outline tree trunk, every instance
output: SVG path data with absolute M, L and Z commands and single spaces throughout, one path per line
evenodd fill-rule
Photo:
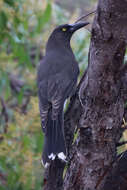
M 44 190 L 63 190 L 107 190 L 106 187 L 111 187 L 110 190 L 123 190 L 119 183 L 117 186 L 111 186 L 113 174 L 115 176 L 118 170 L 117 163 L 115 163 L 117 151 L 116 152 L 117 144 L 121 138 L 122 132 L 121 128 L 124 112 L 124 105 L 127 94 L 127 67 L 125 63 L 123 65 L 127 39 L 127 0 L 99 0 L 96 15 L 94 19 L 89 53 L 89 60 L 88 67 L 82 79 L 75 95 L 72 99 L 71 103 L 67 112 L 65 115 L 65 131 L 68 153 L 69 163 L 68 163 L 63 186 L 62 177 L 64 167 L 61 163 L 57 164 L 57 159 L 45 173 L 45 181 Z M 75 141 L 73 140 L 75 128 L 76 125 L 78 129 L 75 136 L 77 137 Z M 127 184 L 125 188 L 127 190 Z M 113 168 L 114 163 L 116 164 Z
M 89 55 L 89 62 L 88 69 L 80 89 L 79 94 L 82 104 L 82 114 L 78 124 L 79 131 L 78 136 L 73 146 L 73 155 L 66 173 L 64 184 L 64 190 L 92 190 L 96 189 L 100 190 L 104 189 L 106 180 L 110 175 L 110 169 L 116 157 L 116 145 L 119 141 L 122 134 L 121 128 L 124 112 L 124 95 L 126 94 L 126 90 L 123 79 L 124 73 L 123 64 L 124 58 L 127 39 L 127 0 L 118 0 L 100 0 L 98 3 L 97 11 L 92 28 L 92 34 Z

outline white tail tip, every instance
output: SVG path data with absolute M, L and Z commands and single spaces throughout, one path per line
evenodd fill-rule
M 65 162 L 67 162 L 66 157 L 66 156 L 63 152 L 59 152 L 61 153 L 58 153 L 58 158 L 64 161 Z
M 41 160 L 41 162 L 44 168 L 49 168 L 47 167 L 51 164 L 49 163 L 47 161 L 44 165 L 43 160 Z
M 49 159 L 54 160 L 56 156 L 55 154 L 51 153 L 48 157 Z

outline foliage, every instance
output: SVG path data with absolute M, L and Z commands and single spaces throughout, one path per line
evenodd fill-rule
M 1 144 L 0 155 L 0 170 L 3 174 L 4 173 L 6 180 L 7 178 L 6 184 L 4 188 L 5 189 L 9 190 L 10 189 L 33 189 L 37 186 L 40 190 L 41 178 L 42 169 L 40 161 L 40 154 L 42 150 L 42 144 L 43 142 L 42 133 L 40 133 L 40 129 L 39 125 L 40 121 L 39 116 L 37 104 L 37 98 L 31 98 L 30 106 L 28 113 L 24 115 L 19 112 L 18 111 L 14 113 L 15 118 L 15 122 L 11 122 L 9 125 L 8 132 L 9 133 L 3 134 L 3 138 L 4 138 Z
M 34 6 L 30 4 L 30 0 L 26 2 L 21 0 L 17 1 L 13 0 L 13 1 L 6 0 L 1 2 L 0 15 L 0 26 L 2 29 L 0 33 L 0 57 L 1 61 L 0 66 L 0 97 L 1 103 L 0 110 L 1 114 L 0 125 L 0 130 L 1 134 L 0 143 L 1 147 L 0 152 L 0 189 L 9 190 L 16 189 L 14 190 L 23 189 L 41 189 L 42 177 L 42 167 L 40 162 L 42 149 L 43 137 L 41 132 L 38 108 L 36 82 L 36 64 L 38 63 L 40 54 L 40 48 L 44 47 L 41 39 L 39 43 L 40 38 L 44 29 L 51 18 L 51 4 L 49 3 L 44 5 L 43 10 L 39 8 L 39 3 L 37 9 L 34 9 Z M 34 97 L 30 99 L 31 95 Z M 23 109 L 24 105 L 26 109 Z M 38 40 L 36 44 L 36 39 Z M 27 105 L 27 100 L 29 100 Z
M 42 177 L 43 169 L 40 162 L 43 142 L 43 136 L 41 132 L 40 121 L 38 106 L 36 79 L 36 70 L 39 60 L 43 57 L 45 44 L 50 33 L 54 27 L 56 25 L 68 22 L 68 19 L 72 20 L 75 15 L 72 15 L 54 3 L 49 1 L 43 1 L 21 0 L 1 0 L 0 3 L 0 77 L 0 147 L 1 145 L 0 154 L 0 190 L 30 190 L 35 189 L 39 190 L 42 189 Z M 87 31 L 82 31 L 80 37 L 77 35 L 74 36 L 72 46 L 78 61 L 80 62 L 81 68 L 84 68 L 84 63 L 87 63 L 87 53 L 88 49 L 89 35 Z

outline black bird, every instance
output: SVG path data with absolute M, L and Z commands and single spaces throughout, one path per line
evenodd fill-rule
M 64 137 L 63 109 L 64 105 L 66 99 L 73 94 L 76 86 L 78 74 L 79 74 L 79 69 L 78 64 L 75 58 L 70 45 L 70 40 L 74 32 L 79 29 L 89 24 L 88 22 L 83 22 L 81 23 L 76 23 L 71 25 L 69 24 L 61 25 L 54 29 L 49 38 L 47 44 L 46 49 L 46 53 L 38 68 L 37 79 L 38 88 L 39 104 L 41 121 L 42 129 L 44 133 L 44 145 L 42 157 L 42 162 L 45 167 L 49 165 L 50 161 L 54 160 L 56 156 L 61 160 L 66 161 L 66 147 Z

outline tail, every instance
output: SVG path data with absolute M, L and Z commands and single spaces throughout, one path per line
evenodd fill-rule
M 59 114 L 57 118 L 57 120 L 52 120 L 51 113 L 51 111 L 49 111 L 47 124 L 46 127 L 44 142 L 44 145 L 42 157 L 42 161 L 44 166 L 47 167 L 47 164 L 48 166 L 50 162 L 56 158 L 56 156 L 60 159 L 66 162 L 66 149 L 64 136 L 63 121 L 63 109 Z

